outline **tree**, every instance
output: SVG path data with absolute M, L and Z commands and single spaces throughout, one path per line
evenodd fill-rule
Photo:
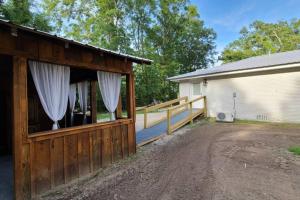
M 162 82 L 160 99 L 164 101 L 170 99 L 177 97 L 178 89 L 178 84 L 166 80 L 167 77 L 193 71 L 197 69 L 206 68 L 208 64 L 213 62 L 212 58 L 215 53 L 214 50 L 215 47 L 214 42 L 216 35 L 213 30 L 204 27 L 204 23 L 200 18 L 200 16 L 196 7 L 190 4 L 185 0 L 160 0 L 157 5 L 158 8 L 155 14 L 156 22 L 150 31 L 149 36 L 152 42 L 152 45 L 155 49 L 155 53 L 154 57 L 155 63 L 160 69 Z
M 43 13 L 33 12 L 31 11 L 32 5 L 33 4 L 30 4 L 28 0 L 10 0 L 5 3 L 1 3 L 0 6 L 0 18 L 9 20 L 15 23 L 20 25 L 24 25 L 36 28 L 43 31 L 47 31 L 48 32 L 52 30 L 52 27 L 50 26 L 48 18 Z
M 299 48 L 300 40 L 300 20 L 296 20 L 294 19 L 289 22 L 285 21 L 280 21 L 276 23 L 267 23 L 260 21 L 256 21 L 251 24 L 248 28 L 244 27 L 240 32 L 240 38 L 234 41 L 227 46 L 222 53 L 221 58 L 220 58 L 224 63 L 231 62 L 243 59 L 250 57 L 255 56 L 272 53 L 294 50 Z
M 45 0 L 43 4 L 45 11 L 48 15 L 52 16 L 52 20 L 55 24 L 59 33 L 67 37 L 101 47 L 126 53 L 130 52 L 130 40 L 127 35 L 126 28 L 126 10 L 127 5 L 125 0 L 67 0 L 69 1 L 61 0 Z
M 134 69 L 136 76 L 136 93 L 138 105 L 146 105 L 153 102 L 154 99 L 163 101 L 171 99 L 176 97 L 178 92 L 178 85 L 165 79 L 168 77 L 206 67 L 209 63 L 213 62 L 215 34 L 213 30 L 205 27 L 196 7 L 189 4 L 187 0 L 66 0 L 44 0 L 43 6 L 47 14 L 52 17 L 53 23 L 58 27 L 57 31 L 61 34 L 74 39 L 94 45 L 138 56 L 150 58 L 154 61 L 152 66 L 139 65 L 135 65 Z

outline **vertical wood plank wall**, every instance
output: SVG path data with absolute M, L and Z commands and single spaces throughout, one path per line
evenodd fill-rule
M 14 74 L 13 81 L 14 85 L 13 89 L 14 95 L 14 132 L 15 180 L 15 185 L 16 199 L 30 199 L 36 195 L 41 194 L 60 185 L 65 184 L 75 179 L 96 171 L 111 164 L 113 162 L 126 157 L 136 152 L 135 133 L 135 124 L 133 118 L 125 119 L 121 119 L 114 122 L 110 122 L 63 129 L 30 135 L 27 134 L 27 113 L 28 109 L 27 100 L 27 59 L 20 57 L 14 57 Z M 129 80 L 128 92 L 131 97 L 128 98 L 129 116 L 134 116 L 134 98 L 130 95 L 134 95 L 133 77 L 130 73 Z
M 55 187 L 69 182 L 75 179 L 86 175 L 96 171 L 101 168 L 107 166 L 113 162 L 136 152 L 135 133 L 135 106 L 134 79 L 132 69 L 132 62 L 118 56 L 70 44 L 66 49 L 64 42 L 52 38 L 48 38 L 19 30 L 17 36 L 12 36 L 10 28 L 1 27 L 0 32 L 0 53 L 14 57 L 13 58 L 13 138 L 14 190 L 16 199 L 30 199 L 35 196 Z M 98 124 L 93 124 L 77 127 L 63 129 L 30 135 L 28 135 L 27 63 L 29 59 L 76 67 L 82 69 L 99 70 L 125 74 L 128 78 L 127 97 L 128 119 L 120 119 L 116 121 Z M 96 102 L 96 83 L 94 82 L 91 87 L 93 95 L 91 101 Z M 92 110 L 93 121 L 96 121 L 96 109 Z
M 135 144 L 133 138 L 135 138 L 135 134 L 133 131 L 133 125 L 132 120 L 126 120 L 120 123 L 108 124 L 101 126 L 85 128 L 81 128 L 76 130 L 65 131 L 47 135 L 42 135 L 29 138 L 30 148 L 30 156 L 26 156 L 31 159 L 30 161 L 31 177 L 31 192 L 33 195 L 42 193 L 58 186 L 69 182 L 75 179 L 89 174 L 109 165 L 113 162 L 126 157 L 135 152 Z

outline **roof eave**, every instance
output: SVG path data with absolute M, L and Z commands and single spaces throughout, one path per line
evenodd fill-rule
M 248 69 L 238 70 L 234 70 L 226 72 L 220 72 L 205 74 L 197 75 L 193 75 L 182 77 L 174 77 L 166 78 L 169 80 L 174 82 L 178 82 L 183 81 L 189 79 L 200 78 L 204 78 L 213 77 L 230 75 L 237 74 L 241 74 L 255 72 L 272 71 L 270 70 L 286 69 L 291 68 L 300 67 L 300 63 L 298 62 L 294 63 L 288 63 L 280 65 L 268 66 L 261 67 L 257 68 Z

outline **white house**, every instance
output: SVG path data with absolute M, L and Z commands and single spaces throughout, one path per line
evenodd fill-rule
M 223 112 L 232 113 L 236 119 L 257 120 L 261 121 L 284 122 L 300 122 L 300 50 L 286 52 L 254 57 L 235 62 L 229 63 L 203 70 L 197 70 L 193 72 L 169 78 L 172 81 L 179 82 L 179 96 L 187 96 L 191 99 L 205 95 L 207 98 L 208 117 L 216 117 L 216 113 Z M 194 107 L 201 107 L 204 105 L 198 104 Z

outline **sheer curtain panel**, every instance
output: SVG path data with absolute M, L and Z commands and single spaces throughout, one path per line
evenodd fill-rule
M 121 83 L 121 74 L 115 73 L 98 71 L 97 74 L 99 87 L 103 101 L 108 111 L 110 112 L 110 116 L 111 120 L 115 120 L 115 113 L 114 113 L 117 107 L 119 99 Z
M 79 102 L 81 109 L 83 113 L 83 124 L 86 124 L 87 123 L 86 118 L 87 107 L 88 101 L 88 88 L 89 84 L 88 83 L 90 82 L 86 81 L 84 81 L 79 83 L 78 84 L 78 88 Z
M 75 106 L 76 100 L 76 90 L 77 86 L 76 84 L 72 84 L 70 85 L 69 96 L 69 107 L 71 115 L 71 119 L 70 120 L 71 126 L 73 126 L 73 122 L 74 114 L 73 114 Z
M 58 129 L 59 127 L 58 121 L 62 119 L 66 112 L 68 102 L 68 98 L 70 83 L 70 67 L 65 66 L 33 61 L 29 61 L 30 70 L 33 78 L 34 83 L 44 110 L 49 117 L 53 122 L 52 130 Z

